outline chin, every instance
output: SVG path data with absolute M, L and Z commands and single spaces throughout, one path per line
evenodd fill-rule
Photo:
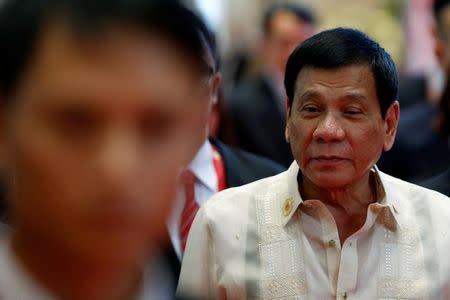
M 351 181 L 346 178 L 346 177 L 339 173 L 332 173 L 328 174 L 318 174 L 314 176 L 310 179 L 315 185 L 321 188 L 328 189 L 335 189 L 342 188 L 350 184 Z

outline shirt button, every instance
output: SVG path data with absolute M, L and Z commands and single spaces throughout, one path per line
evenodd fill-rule
M 330 247 L 335 247 L 336 245 L 336 241 L 332 239 L 332 240 L 329 241 L 328 244 Z

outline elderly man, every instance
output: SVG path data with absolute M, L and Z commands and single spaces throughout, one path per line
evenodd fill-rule
M 211 94 L 213 90 L 212 71 L 204 36 L 200 33 L 201 20 L 176 1 L 116 0 L 6 0 L 0 7 L 0 45 L 1 155 L 8 177 L 8 219 L 12 229 L 0 242 L 0 300 L 82 299 L 89 300 L 140 299 L 164 299 L 170 295 L 169 281 L 158 275 L 164 273 L 155 257 L 166 234 L 165 221 L 171 208 L 180 169 L 190 162 L 204 140 Z
M 230 189 L 214 197 L 198 213 L 191 230 L 183 263 L 178 291 L 208 298 L 231 299 L 448 299 L 450 295 L 450 264 L 447 253 L 450 246 L 450 199 L 443 195 L 400 180 L 380 172 L 375 165 L 382 152 L 389 150 L 394 141 L 399 115 L 399 105 L 397 101 L 397 76 L 394 63 L 384 49 L 361 32 L 355 30 L 338 28 L 320 33 L 307 40 L 292 53 L 287 63 L 285 85 L 288 103 L 286 135 L 295 159 L 288 171 L 239 188 Z

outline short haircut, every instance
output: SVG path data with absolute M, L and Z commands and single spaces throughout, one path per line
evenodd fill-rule
M 398 89 L 398 77 L 395 65 L 390 55 L 376 42 L 360 31 L 354 29 L 344 28 L 337 28 L 321 32 L 306 40 L 296 48 L 290 56 L 287 63 L 284 82 L 289 106 L 291 106 L 294 99 L 295 88 L 298 75 L 303 68 L 307 67 L 331 70 L 352 65 L 368 65 L 371 69 L 375 82 L 376 91 L 380 106 L 381 113 L 383 117 L 391 104 L 397 99 Z
M 263 16 L 263 20 L 262 25 L 264 34 L 266 35 L 270 34 L 272 18 L 279 12 L 285 11 L 292 13 L 296 16 L 299 21 L 315 25 L 316 21 L 315 17 L 312 11 L 306 7 L 297 4 L 289 3 L 284 3 L 280 4 L 276 4 L 269 7 Z
M 192 60 L 194 66 L 198 67 L 199 71 L 210 72 L 212 67 L 208 63 L 205 56 L 208 46 L 202 33 L 207 31 L 205 25 L 199 17 L 176 0 L 19 0 L 4 0 L 0 6 L 0 94 L 5 99 L 14 91 L 30 60 L 42 34 L 49 22 L 60 20 L 64 21 L 74 33 L 88 36 L 102 35 L 101 31 L 115 25 L 133 26 L 150 34 L 157 34 L 171 42 L 183 55 Z

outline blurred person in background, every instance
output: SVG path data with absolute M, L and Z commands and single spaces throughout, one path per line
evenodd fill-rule
M 446 139 L 450 148 L 450 76 L 447 76 L 447 81 L 445 90 L 441 99 L 440 106 L 440 111 L 439 115 L 434 124 L 443 138 Z M 450 197 L 450 163 L 447 170 L 423 182 L 422 185 L 426 187 L 437 191 L 445 194 Z
M 200 209 L 193 223 L 183 261 L 178 291 L 210 299 L 450 299 L 450 262 L 448 258 L 450 239 L 446 237 L 450 227 L 450 199 L 444 195 L 398 179 L 379 171 L 375 164 L 383 151 L 388 151 L 394 142 L 400 109 L 397 99 L 398 85 L 396 67 L 389 54 L 377 43 L 358 30 L 338 28 L 321 32 L 303 42 L 289 57 L 284 82 L 287 96 L 286 137 L 290 144 L 295 160 L 286 172 L 217 194 Z
M 286 63 L 289 55 L 296 46 L 315 32 L 315 20 L 311 11 L 304 7 L 293 4 L 277 4 L 268 9 L 263 19 L 263 26 L 262 55 L 254 61 L 250 61 L 249 74 L 240 82 L 230 95 L 226 97 L 226 110 L 230 117 L 236 145 L 246 150 L 269 158 L 287 167 L 291 164 L 293 159 L 289 147 L 284 138 L 285 114 L 286 105 L 283 87 L 283 79 Z
M 214 194 L 227 188 L 239 186 L 270 176 L 280 173 L 286 168 L 266 158 L 226 145 L 217 138 L 209 136 L 205 140 L 193 160 L 183 172 L 181 182 L 182 186 L 177 196 L 172 215 L 168 222 L 169 235 L 172 242 L 172 265 L 176 274 L 180 272 L 182 258 L 191 224 L 199 208 L 205 204 Z M 210 101 L 211 109 L 209 120 L 214 118 L 214 109 L 218 104 L 219 92 L 222 76 L 219 68 L 220 64 L 214 34 L 203 24 L 201 31 L 206 40 L 209 50 L 208 61 L 214 68 L 214 75 L 212 75 L 212 91 Z M 210 135 L 211 126 L 207 126 L 206 131 Z
M 433 97 L 429 97 L 402 110 L 396 141 L 391 151 L 384 153 L 378 163 L 380 170 L 399 178 L 414 182 L 419 182 L 431 177 L 445 170 L 450 164 L 450 148 L 448 137 L 441 133 L 436 123 L 440 113 L 439 104 L 440 94 L 437 101 Z M 444 73 L 448 71 L 450 66 L 450 0 L 438 0 L 434 2 L 433 10 L 435 22 L 433 31 L 433 35 L 435 42 L 435 54 L 440 66 Z
M 198 17 L 175 1 L 112 0 L 5 0 L 0 7 L 0 41 L 1 159 L 7 175 L 8 199 L 8 222 L 12 229 L 0 240 L 0 300 L 35 300 L 62 299 L 66 300 L 169 299 L 170 282 L 160 276 L 158 253 L 167 236 L 165 223 L 171 209 L 180 169 L 190 162 L 204 140 L 213 83 L 213 68 L 206 56 L 206 42 L 200 31 Z

